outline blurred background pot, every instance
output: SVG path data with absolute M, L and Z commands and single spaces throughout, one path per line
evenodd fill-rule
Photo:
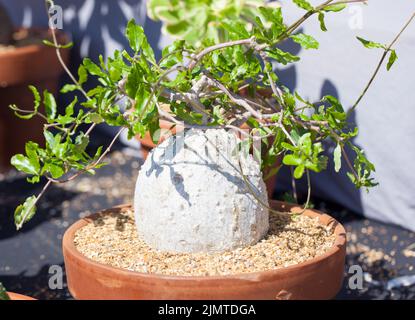
M 31 110 L 33 106 L 33 95 L 27 86 L 34 85 L 41 92 L 46 89 L 55 95 L 58 91 L 59 79 L 64 71 L 57 58 L 55 49 L 42 44 L 42 39 L 50 39 L 49 29 L 31 28 L 20 28 L 14 32 L 12 45 L 0 45 L 0 172 L 7 170 L 10 166 L 10 159 L 14 154 L 24 152 L 25 141 L 32 140 L 39 143 L 43 142 L 43 121 L 40 117 L 36 117 L 29 122 L 18 118 L 14 114 L 8 107 L 11 104 L 16 104 L 19 108 Z M 59 44 L 67 44 L 69 36 L 61 32 L 57 32 Z M 61 53 L 66 64 L 69 59 L 69 49 L 62 49 Z

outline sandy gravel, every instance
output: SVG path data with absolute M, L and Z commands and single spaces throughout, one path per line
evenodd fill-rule
M 133 212 L 129 209 L 125 209 L 101 217 L 78 231 L 75 236 L 75 245 L 80 252 L 91 259 L 104 264 L 139 272 L 169 275 L 207 276 L 264 271 L 297 264 L 322 254 L 332 247 L 335 237 L 331 228 L 320 225 L 317 218 L 313 219 L 305 216 L 298 216 L 294 218 L 270 213 L 270 229 L 266 238 L 254 245 L 222 253 L 204 253 L 184 254 L 161 252 L 154 250 L 138 237 L 135 225 Z

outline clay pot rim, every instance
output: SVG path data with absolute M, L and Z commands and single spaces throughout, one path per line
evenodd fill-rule
M 283 277 L 289 272 L 300 271 L 308 266 L 318 263 L 331 257 L 339 253 L 342 248 L 346 246 L 346 232 L 343 226 L 334 218 L 322 212 L 312 209 L 308 209 L 303 213 L 312 217 L 319 217 L 320 223 L 326 225 L 333 224 L 335 228 L 334 232 L 336 236 L 333 246 L 324 254 L 295 265 L 263 271 L 246 273 L 237 273 L 229 275 L 217 276 L 184 276 L 168 275 L 152 273 L 145 273 L 128 270 L 100 263 L 89 258 L 80 253 L 76 248 L 74 242 L 74 238 L 76 231 L 83 227 L 95 219 L 98 215 L 103 214 L 109 209 L 93 214 L 79 220 L 70 226 L 64 234 L 62 243 L 63 249 L 70 255 L 95 269 L 101 270 L 104 274 L 115 273 L 128 277 L 134 277 L 138 276 L 150 279 L 173 281 L 192 281 L 199 280 L 210 281 L 237 280 L 261 278 L 268 276 L 273 276 L 280 275 Z M 277 206 L 288 210 L 292 212 L 302 210 L 300 206 L 279 201 L 271 200 L 271 207 Z M 131 207 L 131 205 L 120 205 L 113 208 L 120 208 Z
M 43 44 L 32 44 L 19 47 L 14 47 L 13 49 L 9 50 L 0 51 L 0 59 L 7 57 L 19 56 L 23 55 L 27 55 L 46 50 L 54 50 L 54 48 L 48 46 Z M 69 34 L 65 32 L 60 30 L 56 30 L 57 37 L 59 42 L 60 41 L 67 43 L 71 38 Z M 24 30 L 43 31 L 50 34 L 50 29 L 46 28 L 36 27 L 30 27 L 28 28 L 22 27 L 15 30 L 17 31 Z M 60 49 L 63 50 L 68 50 L 66 49 Z
M 7 293 L 9 296 L 11 300 L 12 301 L 23 300 L 27 301 L 32 300 L 30 301 L 35 300 L 37 300 L 31 297 L 20 294 L 15 293 L 11 292 L 7 292 Z

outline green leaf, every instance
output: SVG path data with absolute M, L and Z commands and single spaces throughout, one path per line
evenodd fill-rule
M 101 68 L 90 59 L 88 58 L 84 58 L 83 63 L 84 68 L 92 75 L 93 75 L 104 78 L 107 76 L 101 69 Z
M 126 35 L 129 41 L 130 46 L 136 53 L 140 50 L 142 45 L 145 38 L 144 30 L 141 26 L 136 24 L 135 19 L 132 19 L 128 22 L 126 30 Z
M 47 46 L 54 48 L 56 48 L 55 44 L 52 42 L 48 40 L 44 39 L 43 41 L 42 39 L 42 43 Z
M 320 23 L 320 29 L 325 32 L 326 30 L 327 32 L 327 28 L 325 24 L 325 16 L 323 12 L 319 12 L 318 17 L 318 19 Z
M 47 162 L 44 167 L 44 170 L 50 173 L 51 175 L 54 179 L 58 179 L 63 176 L 65 172 L 62 166 L 62 163 L 54 162 Z
M 17 105 L 13 104 L 8 106 L 10 107 L 9 108 L 14 111 L 15 116 L 16 116 L 21 119 L 28 120 L 33 118 L 35 114 L 35 113 L 22 114 L 18 111 L 19 109 Z
M 38 144 L 31 141 L 30 141 L 25 144 L 25 151 L 27 156 L 34 167 L 38 170 L 40 169 L 39 158 L 38 153 L 39 149 L 39 145 Z
M 14 213 L 14 218 L 15 224 L 18 230 L 26 223 L 31 220 L 36 212 L 36 206 L 35 206 L 37 199 L 35 196 L 30 196 L 32 197 L 27 198 L 25 202 L 17 207 Z
M 74 114 L 74 108 L 75 106 L 78 102 L 78 97 L 75 97 L 71 103 L 65 108 L 65 116 L 59 115 L 57 120 L 55 121 L 59 123 L 59 124 L 66 125 L 75 121 L 75 118 L 71 116 Z
M 46 90 L 44 90 L 43 95 L 43 102 L 45 106 L 45 109 L 48 120 L 53 121 L 51 120 L 55 119 L 57 112 L 57 106 L 56 101 L 54 97 L 51 93 Z
M 398 58 L 395 50 L 391 50 L 390 53 L 389 59 L 387 65 L 387 70 L 389 71 L 394 63 L 397 59 Z
M 296 179 L 300 179 L 303 175 L 305 170 L 305 166 L 303 165 L 299 165 L 299 167 L 298 165 L 294 171 L 294 178 Z
M 84 152 L 90 141 L 88 136 L 87 136 L 82 132 L 76 137 L 75 141 L 76 145 L 75 145 L 78 150 L 78 152 Z
M 175 40 L 174 43 L 164 48 L 162 52 L 162 58 L 163 58 L 160 64 L 160 67 L 169 68 L 170 68 L 176 64 L 183 61 L 184 41 L 182 40 Z
M 152 95 L 151 93 L 145 86 L 141 84 L 138 88 L 135 99 L 136 103 L 135 108 L 140 112 L 144 111 L 143 110 L 149 102 L 148 102 L 151 97 L 152 99 Z
M 72 48 L 74 44 L 73 42 L 69 42 L 69 43 L 63 45 L 59 45 L 59 48 L 63 49 L 67 49 Z
M 244 77 L 248 70 L 249 66 L 249 65 L 245 63 L 245 64 L 240 65 L 234 69 L 232 71 L 230 75 L 231 79 L 234 80 L 238 79 L 239 78 Z
M 285 155 L 283 159 L 283 163 L 286 165 L 289 165 L 296 166 L 301 164 L 301 159 L 297 157 L 292 154 L 287 154 L 289 155 Z
M 234 34 L 238 36 L 238 38 L 242 39 L 249 38 L 250 34 L 246 29 L 245 24 L 239 21 L 225 21 L 227 22 L 222 22 L 222 27 L 223 25 L 224 29 L 228 31 L 229 33 Z
M 21 154 L 17 154 L 11 158 L 11 163 L 16 169 L 25 173 L 34 175 L 38 175 L 40 168 L 39 161 L 35 158 L 29 158 Z
M 335 171 L 338 172 L 339 172 L 341 168 L 341 159 L 342 151 L 340 143 L 339 145 L 338 143 L 335 149 L 334 148 L 333 159 L 334 157 Z
M 284 51 L 278 48 L 274 48 L 271 50 L 266 50 L 268 56 L 285 65 L 291 62 L 299 61 L 301 59 L 297 56 L 293 55 L 292 54 L 288 52 L 284 52 Z
M 308 1 L 304 0 L 293 0 L 294 3 L 299 7 L 305 10 L 309 11 L 314 9 L 313 7 Z
M 53 149 L 55 146 L 55 139 L 54 135 L 50 132 L 48 131 L 44 131 L 44 135 L 47 145 L 51 149 Z
M 356 37 L 365 47 L 370 49 L 375 48 L 379 48 L 386 49 L 386 46 L 382 44 L 375 42 L 367 40 L 364 39 L 360 37 Z
M 337 98 L 331 95 L 327 95 L 322 98 L 322 101 L 326 101 L 330 103 L 334 108 L 337 112 L 343 113 L 344 111 L 344 109 L 342 105 Z
M 6 290 L 2 283 L 0 281 L 0 300 L 6 301 L 4 300 L 10 300 L 10 299 L 9 295 L 8 295 Z
M 281 8 L 260 7 L 259 10 L 262 15 L 271 25 L 270 31 L 272 32 L 272 39 L 268 39 L 270 40 L 274 39 L 274 40 L 278 39 L 281 35 L 286 29 L 283 19 Z M 264 38 L 271 38 L 267 34 L 266 30 L 262 23 L 258 17 L 258 26 L 261 30 L 258 30 Z
M 164 59 L 163 60 L 159 65 L 160 67 L 168 69 L 179 63 L 181 61 L 175 55 L 171 55 Z
M 291 36 L 291 37 L 295 42 L 299 44 L 305 49 L 317 49 L 319 48 L 319 44 L 312 36 L 301 33 Z
M 149 43 L 148 44 L 147 38 L 144 38 L 142 46 L 142 50 L 144 55 L 148 60 L 154 64 L 156 64 L 155 55 L 153 50 Z
M 168 56 L 169 55 L 176 53 L 182 54 L 183 49 L 184 50 L 183 46 L 184 48 L 185 41 L 183 40 L 176 40 L 170 45 L 163 48 L 162 53 L 162 57 L 164 58 Z
M 353 166 L 354 168 L 354 172 L 350 172 L 347 174 L 350 179 L 355 185 L 358 188 L 365 187 L 367 188 L 376 186 L 378 184 L 371 176 L 374 171 L 375 173 L 375 167 L 366 157 L 363 151 L 350 143 L 349 144 L 356 154 Z
M 191 26 L 188 21 L 179 21 L 178 23 L 170 24 L 166 25 L 165 29 L 168 33 L 177 36 L 175 37 L 185 38 L 185 40 L 189 41 L 189 38 L 185 36 L 192 33 L 191 32 Z
M 32 92 L 34 97 L 34 112 L 37 113 L 38 109 L 39 108 L 41 99 L 40 94 L 36 87 L 35 87 L 31 85 L 30 84 L 29 88 Z
M 45 129 L 44 134 L 46 140 L 47 146 L 51 151 L 57 158 L 63 158 L 67 148 L 67 143 L 61 143 L 62 138 L 60 134 L 58 134 L 55 136 L 50 132 L 46 130 Z
M 34 108 L 33 112 L 21 114 L 19 111 L 19 109 L 15 104 L 9 105 L 9 109 L 13 110 L 15 115 L 19 118 L 26 120 L 32 119 L 38 112 L 38 111 L 40 104 L 40 95 L 36 87 L 30 85 L 28 88 L 31 90 L 34 96 Z
M 80 65 L 78 69 L 78 75 L 79 79 L 78 81 L 79 85 L 80 85 L 84 84 L 87 80 L 88 79 L 88 75 L 87 71 L 83 65 Z
M 76 96 L 71 103 L 66 107 L 65 112 L 65 116 L 68 117 L 72 116 L 74 113 L 74 108 L 77 102 L 78 102 L 78 98 Z
M 145 80 L 145 75 L 142 68 L 137 64 L 131 68 L 130 72 L 127 77 L 126 88 L 126 92 L 128 96 L 134 99 L 136 96 L 139 86 L 142 85 Z
M 73 47 L 74 43 L 72 42 L 70 42 L 64 45 L 57 45 L 57 46 L 52 42 L 48 40 L 42 40 L 43 44 L 45 44 L 47 46 L 52 47 L 56 49 L 68 49 Z
M 62 89 L 60 91 L 61 93 L 65 93 L 72 92 L 78 89 L 78 86 L 73 84 L 68 84 L 64 85 Z
M 98 124 L 103 122 L 104 121 L 101 115 L 100 115 L 96 113 L 91 113 L 89 116 L 89 120 L 90 118 L 91 122 Z
M 324 7 L 324 9 L 323 10 L 327 12 L 337 12 L 341 11 L 346 8 L 347 5 L 344 3 L 338 3 L 340 4 L 335 4 Z

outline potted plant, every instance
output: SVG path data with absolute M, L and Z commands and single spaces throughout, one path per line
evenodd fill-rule
M 258 7 L 275 8 L 280 6 L 277 1 L 273 1 L 253 0 L 249 1 L 207 2 L 200 1 L 190 2 L 178 2 L 174 3 L 157 0 L 147 1 L 147 11 L 150 18 L 156 21 L 161 21 L 163 25 L 162 32 L 166 34 L 173 39 L 178 40 L 184 40 L 189 44 L 196 47 L 205 41 L 209 41 L 213 44 L 217 44 L 229 41 L 229 32 L 223 23 L 224 20 L 231 21 L 236 21 L 247 25 L 247 29 L 257 25 L 256 18 L 264 17 Z M 281 166 L 281 159 L 274 161 L 274 165 L 265 169 L 266 183 L 269 198 L 272 198 L 275 189 L 276 179 L 275 181 L 276 173 Z M 172 134 L 176 134 L 177 127 L 171 121 L 165 120 L 160 120 L 159 143 Z M 156 146 L 149 131 L 142 137 L 138 135 L 138 140 L 140 141 L 143 158 L 145 159 L 150 151 Z M 271 89 L 264 88 L 256 91 L 255 95 L 261 95 L 266 98 L 272 95 Z M 251 96 L 243 86 L 239 93 L 243 96 Z M 245 129 L 249 129 L 249 125 L 242 123 L 241 127 Z M 268 144 L 272 146 L 272 136 L 271 138 Z M 168 110 L 169 106 L 163 106 Z
M 4 7 L 0 4 L 0 99 L 1 103 L 0 110 L 0 172 L 10 167 L 10 156 L 24 151 L 25 142 L 30 139 L 39 143 L 43 140 L 43 125 L 45 121 L 39 117 L 25 124 L 22 120 L 14 116 L 12 111 L 6 107 L 11 104 L 16 104 L 23 107 L 32 104 L 32 95 L 27 89 L 27 85 L 32 85 L 43 91 L 48 90 L 52 95 L 57 93 L 59 78 L 63 72 L 63 68 L 59 62 L 54 49 L 43 44 L 42 40 L 47 39 L 51 40 L 51 34 L 47 29 L 37 28 L 15 28 Z M 61 43 L 68 43 L 68 36 L 61 32 L 57 32 L 56 35 Z M 67 64 L 69 56 L 68 50 L 62 50 L 61 58 Z M 26 117 L 23 113 L 21 116 Z M 18 126 L 19 130 L 15 131 Z
M 323 154 L 322 140 L 332 141 L 335 146 L 333 160 L 337 172 L 345 161 L 351 181 L 358 187 L 368 188 L 377 185 L 371 175 L 375 169 L 362 150 L 352 144 L 358 130 L 346 121 L 348 114 L 336 98 L 327 95 L 318 103 L 310 103 L 296 92 L 292 93 L 279 82 L 272 63 L 289 64 L 300 58 L 276 46 L 289 38 L 308 49 L 318 49 L 318 42 L 311 36 L 298 32 L 299 26 L 310 17 L 318 16 L 323 32 L 325 13 L 341 11 L 349 1 L 327 1 L 315 7 L 303 0 L 294 0 L 305 12 L 293 25 L 285 25 L 281 8 L 258 7 L 261 17 L 255 18 L 256 24 L 249 29 L 240 21 L 224 19 L 221 23 L 230 38 L 225 42 L 215 43 L 208 40 L 194 46 L 181 39 L 164 48 L 162 58 L 157 61 L 142 28 L 132 20 L 127 24 L 126 33 L 131 51 L 117 51 L 106 61 L 101 57 L 98 65 L 86 57 L 76 76 L 69 74 L 74 83 L 65 85 L 62 91 L 80 93 L 66 108 L 64 114 L 58 114 L 52 98 L 45 99 L 48 124 L 44 129 L 45 147 L 30 141 L 26 144 L 26 153 L 14 156 L 11 162 L 18 170 L 28 173 L 33 184 L 45 179 L 46 183 L 39 195 L 30 197 L 15 210 L 16 228 L 21 228 L 35 213 L 37 203 L 52 184 L 69 182 L 83 174 L 92 174 L 100 167 L 115 141 L 123 131 L 127 130 L 130 138 L 150 132 L 156 145 L 161 118 L 183 128 L 156 146 L 146 159 L 138 176 L 133 206 L 126 205 L 106 210 L 79 221 L 68 229 L 62 242 L 69 289 L 75 298 L 82 299 L 325 299 L 334 297 L 342 284 L 345 254 L 346 236 L 344 228 L 330 216 L 308 208 L 311 189 L 309 171 L 321 172 L 330 160 Z M 261 169 L 279 156 L 283 156 L 283 164 L 292 167 L 296 179 L 305 176 L 309 184 L 307 201 L 303 207 L 268 200 Z M 101 123 L 121 127 L 106 149 L 101 147 L 92 155 L 85 152 L 92 131 Z M 383 48 L 384 52 L 379 67 L 389 55 L 388 70 L 397 58 L 392 46 L 399 36 L 388 46 L 359 39 L 368 48 Z M 88 92 L 82 88 L 89 76 L 97 77 L 100 84 Z M 39 114 L 40 93 L 33 88 L 35 104 L 31 117 Z M 344 151 L 350 146 L 357 155 L 352 163 Z M 378 67 L 353 109 L 357 106 L 378 72 Z M 269 97 L 254 93 L 269 88 L 273 94 Z M 269 137 L 274 137 L 264 156 L 261 145 L 270 143 Z M 59 53 L 61 44 L 54 38 L 54 44 Z M 250 130 L 241 129 L 241 123 L 248 123 Z M 240 95 L 241 88 L 246 89 L 251 95 Z M 83 132 L 79 127 L 86 124 L 89 128 Z M 74 107 L 79 101 L 81 106 L 77 112 Z

